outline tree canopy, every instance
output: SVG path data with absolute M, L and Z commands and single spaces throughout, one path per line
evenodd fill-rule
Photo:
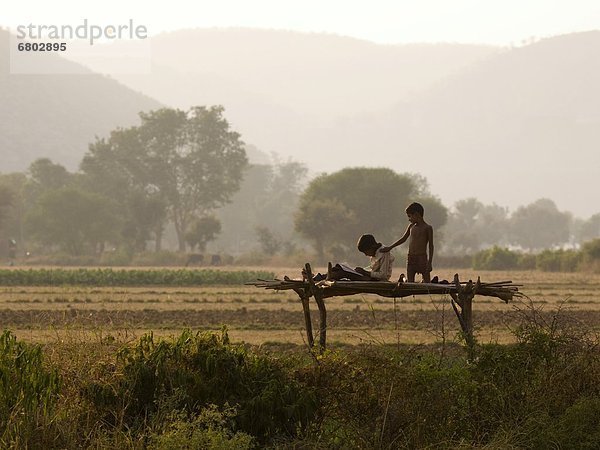
M 215 208 L 226 203 L 239 188 L 244 168 L 247 164 L 246 154 L 239 134 L 231 130 L 220 106 L 209 107 L 193 107 L 188 111 L 166 108 L 140 114 L 142 122 L 140 126 L 113 131 L 108 139 L 100 139 L 91 145 L 81 165 L 83 172 L 90 176 L 94 183 L 106 192 L 127 192 L 160 199 L 154 203 L 156 208 L 163 204 L 165 214 L 154 213 L 155 218 L 165 217 L 173 223 L 177 234 L 180 252 L 185 250 L 187 230 L 193 221 L 205 216 Z M 159 230 L 160 226 L 154 225 L 154 230 Z
M 515 243 L 529 250 L 548 248 L 567 242 L 569 238 L 571 216 L 567 213 L 559 211 L 554 202 L 548 199 L 540 199 L 530 204 L 519 207 L 513 214 L 511 218 L 511 234 Z
M 296 229 L 314 243 L 316 251 L 322 256 L 325 246 L 342 245 L 348 247 L 353 246 L 359 236 L 364 233 L 372 233 L 380 242 L 389 242 L 399 237 L 407 225 L 405 209 L 411 201 L 420 201 L 425 207 L 427 218 L 430 208 L 434 226 L 442 226 L 446 219 L 446 211 L 439 201 L 429 195 L 425 179 L 408 174 L 399 174 L 388 168 L 347 168 L 332 174 L 326 174 L 319 176 L 312 181 L 302 195 L 295 219 Z
M 84 253 L 96 251 L 98 246 L 115 237 L 118 230 L 118 219 L 113 202 L 103 196 L 69 186 L 50 191 L 42 195 L 30 213 L 27 222 L 33 235 L 41 242 L 50 247 L 58 246 L 73 255 L 80 255 Z

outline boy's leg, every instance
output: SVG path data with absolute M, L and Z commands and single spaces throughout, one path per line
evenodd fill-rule
M 431 280 L 431 273 L 427 271 L 424 271 L 422 274 L 423 282 L 425 283 L 429 283 Z
M 415 268 L 410 265 L 407 265 L 407 281 L 410 282 L 415 282 L 415 278 L 416 272 Z

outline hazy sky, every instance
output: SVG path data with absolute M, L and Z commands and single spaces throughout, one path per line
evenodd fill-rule
M 129 19 L 148 26 L 150 34 L 190 27 L 246 27 L 288 29 L 312 32 L 325 32 L 356 37 L 381 43 L 440 42 L 483 43 L 502 45 L 518 44 L 531 36 L 541 37 L 600 28 L 600 0 L 373 0 L 369 1 L 345 0 L 179 0 L 143 1 L 107 0 L 88 2 L 81 0 L 24 1 L 4 0 L 0 21 L 0 25 L 14 27 L 31 22 L 48 25 L 79 24 L 84 18 L 99 25 L 124 23 Z

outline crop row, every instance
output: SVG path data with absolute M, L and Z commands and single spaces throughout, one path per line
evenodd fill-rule
M 274 277 L 273 272 L 261 271 L 225 271 L 205 269 L 201 270 L 182 269 L 178 270 L 158 269 L 142 270 L 84 269 L 54 269 L 0 270 L 0 285 L 9 286 L 47 286 L 70 285 L 109 286 L 140 286 L 149 285 L 172 286 L 223 285 L 240 285 L 258 278 L 269 279 Z

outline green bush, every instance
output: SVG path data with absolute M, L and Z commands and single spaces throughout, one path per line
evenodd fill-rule
M 50 370 L 44 367 L 41 346 L 28 344 L 17 341 L 16 337 L 9 331 L 5 331 L 0 337 L 0 447 L 5 448 L 9 446 L 23 447 L 40 445 L 40 434 L 36 434 L 36 429 L 50 421 L 50 417 L 59 392 L 60 382 L 57 370 Z
M 560 250 L 546 250 L 537 255 L 536 260 L 536 267 L 540 270 L 550 272 L 573 272 L 577 270 L 582 258 L 581 253 L 576 251 L 558 249 Z
M 237 449 L 241 450 L 253 448 L 253 438 L 245 432 L 233 432 L 230 428 L 230 422 L 237 414 L 235 408 L 225 408 L 222 412 L 214 405 L 210 405 L 193 418 L 183 413 L 176 414 L 166 420 L 166 424 L 160 432 L 151 434 L 149 438 L 150 442 L 149 449 L 164 450 L 196 449 L 219 450 Z
M 594 240 L 584 243 L 582 247 L 582 251 L 586 258 L 590 258 L 588 259 L 594 261 L 600 260 L 600 239 L 594 239 Z
M 595 272 L 600 274 L 600 239 L 594 239 L 594 240 L 584 243 L 581 248 L 582 260 L 580 267 L 583 270 Z
M 436 253 L 435 262 L 436 267 L 441 268 L 470 268 L 472 265 L 472 259 L 473 259 L 471 255 L 437 255 Z
M 511 251 L 511 250 L 496 246 L 476 253 L 473 257 L 473 262 L 472 264 L 474 269 L 483 270 L 510 270 L 518 268 L 519 257 L 519 253 Z
M 524 253 L 519 255 L 518 259 L 517 266 L 519 270 L 532 270 L 536 269 L 537 259 L 537 255 L 529 253 Z
M 91 383 L 85 388 L 86 396 L 95 407 L 105 411 L 105 420 L 109 421 L 122 416 L 129 427 L 140 427 L 152 420 L 162 422 L 165 415 L 182 410 L 196 415 L 209 405 L 224 407 L 231 405 L 237 409 L 234 419 L 235 428 L 264 440 L 280 434 L 293 435 L 309 423 L 316 411 L 316 400 L 310 390 L 304 389 L 287 374 L 274 360 L 248 352 L 243 346 L 229 344 L 226 332 L 221 335 L 206 333 L 202 334 L 186 331 L 176 340 L 155 340 L 152 334 L 143 336 L 136 346 L 124 348 L 118 355 L 123 367 L 122 377 L 114 384 Z
M 593 449 L 597 449 L 600 443 L 600 397 L 594 396 L 595 397 L 582 398 L 578 399 L 575 403 L 568 407 L 558 420 L 556 442 L 561 448 Z

